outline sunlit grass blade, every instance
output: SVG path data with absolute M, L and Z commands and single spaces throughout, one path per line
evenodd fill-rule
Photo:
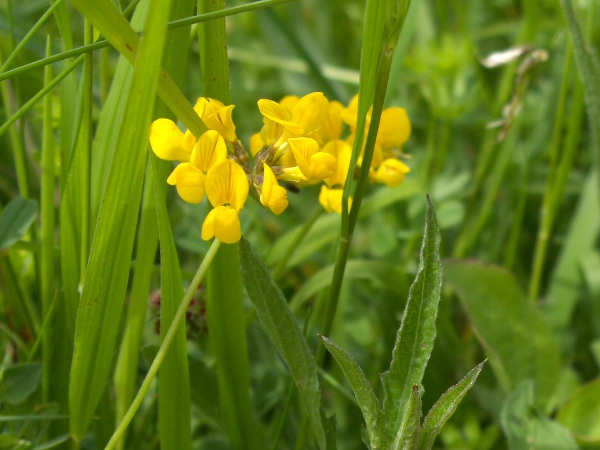
M 370 444 L 372 449 L 381 449 L 384 425 L 383 420 L 383 411 L 369 381 L 365 377 L 364 373 L 352 356 L 325 337 L 321 336 L 324 344 L 328 350 L 334 357 L 340 366 L 352 388 L 359 405 L 364 418 L 369 436 Z
M 142 43 L 136 63 L 122 127 L 117 140 L 117 149 L 99 215 L 84 283 L 78 314 L 75 333 L 75 344 L 69 391 L 70 429 L 75 441 L 83 438 L 98 402 L 103 392 L 112 361 L 115 341 L 129 273 L 130 260 L 143 181 L 150 116 L 155 98 L 154 94 L 160 70 L 160 58 L 164 43 L 166 19 L 169 5 L 169 1 L 153 3 L 147 20 L 148 32 Z
M 420 386 L 426 366 L 432 351 L 436 333 L 435 325 L 441 290 L 441 264 L 439 258 L 440 235 L 434 208 L 431 200 L 427 197 L 426 223 L 420 257 L 419 269 L 414 282 L 409 291 L 409 296 L 393 352 L 393 358 L 388 372 L 381 375 L 385 393 L 384 410 L 386 421 L 385 425 L 387 442 L 394 442 L 403 419 L 403 409 L 410 396 L 413 385 Z
M 257 315 L 263 328 L 288 366 L 293 377 L 310 421 L 313 432 L 320 449 L 325 449 L 325 436 L 319 411 L 320 403 L 320 395 L 316 364 L 304 337 L 283 295 L 277 286 L 272 280 L 264 263 L 252 248 L 247 240 L 243 239 L 239 244 L 244 285 L 256 309 Z
M 420 437 L 419 446 L 419 450 L 428 450 L 432 448 L 436 437 L 439 433 L 446 422 L 453 414 L 467 392 L 471 389 L 484 366 L 484 361 L 471 370 L 462 380 L 443 394 L 430 410 L 424 420 Z

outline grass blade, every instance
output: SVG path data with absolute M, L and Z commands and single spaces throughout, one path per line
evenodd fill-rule
M 0 251 L 8 248 L 24 236 L 35 219 L 37 212 L 37 203 L 33 200 L 22 198 L 16 198 L 7 204 L 0 217 Z
M 76 440 L 81 439 L 85 434 L 94 411 L 103 392 L 112 360 L 115 341 L 129 273 L 129 267 L 140 200 L 146 156 L 147 138 L 155 96 L 151 95 L 155 90 L 160 70 L 159 64 L 164 41 L 166 19 L 169 5 L 169 1 L 153 3 L 147 20 L 148 32 L 142 43 L 135 66 L 131 89 L 127 102 L 123 124 L 117 142 L 117 148 L 100 212 L 92 246 L 76 323 L 74 353 L 69 390 L 70 430 Z M 102 2 L 88 2 L 98 4 Z

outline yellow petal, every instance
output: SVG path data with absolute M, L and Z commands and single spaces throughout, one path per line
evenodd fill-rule
M 158 119 L 152 123 L 150 130 L 150 134 L 149 138 L 151 146 L 154 152 L 159 158 L 170 161 L 175 161 L 188 162 L 193 148 L 189 146 L 189 141 L 184 142 L 184 135 L 173 121 L 166 119 Z
M 203 120 L 206 126 L 210 129 L 215 130 L 221 134 L 225 140 L 232 142 L 237 140 L 236 131 L 235 133 L 236 128 L 232 119 L 232 111 L 235 107 L 234 105 L 230 105 L 218 109 L 215 113 L 203 116 Z
M 209 169 L 218 162 L 227 159 L 227 150 L 225 142 L 222 136 L 216 131 L 210 129 L 199 138 L 194 147 L 190 160 L 191 164 L 203 172 L 207 173 Z
M 180 163 L 167 179 L 167 183 L 176 186 L 178 193 L 184 201 L 194 204 L 197 204 L 201 202 L 204 196 L 205 190 L 205 181 L 206 175 L 189 163 Z
M 260 200 L 262 204 L 270 208 L 275 215 L 281 214 L 287 207 L 289 203 L 285 188 L 279 186 L 275 176 L 271 168 L 267 164 L 263 164 L 264 170 L 264 179 L 261 190 Z
M 352 148 L 347 142 L 340 140 L 333 140 L 325 145 L 322 150 L 323 153 L 328 153 L 334 156 L 336 160 L 335 170 L 328 178 L 324 179 L 325 183 L 331 188 L 337 186 L 343 186 L 347 177 L 348 170 L 351 158 Z
M 302 127 L 291 120 L 292 116 L 291 112 L 283 106 L 271 100 L 265 99 L 260 99 L 258 102 L 259 109 L 264 118 L 276 123 L 282 126 L 291 133 L 296 136 L 300 136 L 304 131 Z M 267 125 L 266 121 L 264 125 Z
M 199 97 L 195 105 L 194 109 L 201 119 L 204 121 L 205 117 L 207 117 L 217 112 L 219 109 L 224 107 L 223 103 L 217 100 L 209 98 Z
M 248 195 L 249 187 L 248 180 L 244 171 L 238 164 L 229 159 L 226 159 L 217 163 L 208 171 L 206 181 L 206 193 L 210 202 L 214 207 L 226 205 L 231 205 L 235 210 L 240 211 L 243 207 Z
M 252 155 L 253 156 L 254 156 L 264 147 L 264 143 L 261 137 L 260 133 L 256 133 L 251 136 L 250 141 L 250 151 Z
M 400 185 L 404 180 L 405 176 L 411 169 L 398 159 L 391 158 L 384 161 L 375 173 L 375 178 L 377 182 L 384 183 L 390 187 L 395 187 Z
M 263 120 L 264 124 L 259 135 L 266 146 L 272 146 L 276 144 L 279 140 L 283 134 L 284 128 L 280 123 L 276 122 L 265 117 Z
M 307 95 L 301 98 L 294 107 L 292 111 L 292 117 L 291 121 L 299 126 L 303 130 L 301 134 L 297 135 L 306 135 L 314 131 L 321 126 L 327 117 L 328 111 L 328 101 L 321 92 L 316 92 Z
M 328 114 L 320 129 L 321 139 L 326 142 L 340 138 L 342 133 L 342 123 L 341 114 L 344 109 L 343 105 L 337 101 L 330 101 L 328 107 Z
M 241 237 L 241 226 L 237 211 L 231 207 L 225 206 L 218 206 L 209 212 L 203 224 L 202 231 L 202 238 L 205 240 L 210 240 L 213 236 L 215 237 L 224 243 L 231 244 L 238 242 Z
M 317 142 L 310 138 L 291 138 L 288 141 L 293 154 L 300 170 L 305 177 L 309 180 L 320 180 L 329 176 L 334 172 L 336 164 L 335 157 L 328 153 L 319 152 L 319 147 Z
M 292 95 L 288 95 L 281 99 L 282 100 L 278 103 L 285 108 L 290 111 L 292 111 L 295 106 L 298 102 L 300 100 L 298 96 Z
M 377 138 L 377 143 L 384 148 L 401 147 L 409 138 L 411 133 L 411 124 L 405 109 L 397 107 L 386 108 L 382 113 Z
M 336 212 L 341 214 L 342 210 L 342 199 L 343 189 L 330 189 L 326 186 L 322 186 L 321 191 L 319 197 L 319 202 L 327 212 Z

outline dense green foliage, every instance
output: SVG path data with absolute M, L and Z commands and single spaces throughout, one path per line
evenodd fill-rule
M 600 4 L 593 0 L 462 0 L 298 0 L 228 1 L 221 15 L 221 2 L 204 1 L 0 0 L 0 361 L 0 448 L 119 448 L 124 449 L 321 448 L 575 449 L 583 446 L 600 449 L 600 178 Z M 151 120 L 167 116 L 198 135 L 207 128 L 191 108 L 201 94 L 236 105 L 233 115 L 239 137 L 246 145 L 263 124 L 256 101 L 319 91 L 346 105 L 359 90 L 366 101 L 359 108 L 359 124 L 372 104 L 374 123 L 383 107 L 405 107 L 413 128 L 402 157 L 411 170 L 400 187 L 365 184 L 367 174 L 345 186 L 356 206 L 342 215 L 321 211 L 318 185 L 288 195 L 290 207 L 278 217 L 250 199 L 241 214 L 243 240 L 235 245 L 204 242 L 200 233 L 207 206 L 184 203 L 165 182 L 173 164 L 157 159 L 146 144 Z M 366 128 L 367 155 L 374 144 Z M 186 24 L 175 21 L 207 12 Z

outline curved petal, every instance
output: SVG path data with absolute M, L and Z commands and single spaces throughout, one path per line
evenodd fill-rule
M 271 168 L 267 164 L 263 164 L 264 170 L 264 178 L 261 190 L 260 200 L 262 204 L 270 208 L 275 215 L 281 214 L 287 207 L 289 203 L 285 188 L 279 186 L 275 176 Z
M 215 237 L 224 243 L 231 244 L 238 242 L 241 237 L 241 226 L 237 211 L 231 207 L 223 206 L 218 206 L 209 212 L 204 222 L 202 229 L 202 238 L 205 240 L 210 240 L 213 236 Z
M 242 209 L 248 195 L 249 186 L 245 171 L 237 164 L 228 158 L 215 164 L 208 172 L 206 180 L 206 193 L 210 202 L 214 207 L 226 205 L 230 205 L 238 212 Z
M 299 100 L 292 111 L 292 116 L 291 121 L 299 126 L 302 130 L 301 135 L 306 135 L 314 131 L 321 126 L 327 117 L 328 113 L 328 101 L 321 92 L 314 92 L 303 97 Z
M 375 180 L 378 182 L 383 183 L 390 187 L 395 187 L 400 185 L 404 180 L 406 174 L 411 171 L 409 167 L 399 160 L 390 158 L 384 161 L 375 173 Z
M 149 138 L 152 149 L 157 156 L 164 160 L 172 161 L 176 160 L 182 162 L 188 162 L 191 154 L 192 148 L 189 144 L 189 140 L 184 141 L 184 135 L 173 121 L 166 119 L 158 119 L 152 123 L 150 130 L 150 134 Z
M 336 159 L 330 153 L 316 152 L 310 159 L 310 179 L 315 180 L 322 180 L 332 175 L 336 169 Z
M 184 201 L 194 204 L 200 203 L 204 197 L 205 189 L 205 183 L 206 175 L 189 163 L 180 163 L 174 170 L 168 178 L 167 183 L 176 186 L 178 193 Z
M 340 140 L 332 140 L 323 147 L 322 152 L 332 154 L 336 159 L 336 166 L 334 172 L 329 177 L 324 180 L 327 185 L 331 188 L 335 186 L 343 186 L 346 180 L 351 158 L 352 148 L 347 142 Z
M 209 130 L 200 137 L 194 146 L 190 160 L 191 164 L 203 172 L 207 173 L 209 169 L 218 162 L 227 159 L 227 150 L 225 142 L 222 136 L 217 131 Z
M 404 108 L 394 107 L 383 110 L 382 113 L 377 138 L 377 144 L 384 148 L 400 147 L 409 139 L 411 132 L 411 124 L 406 111 Z
M 207 117 L 217 112 L 219 109 L 224 107 L 223 103 L 217 100 L 209 98 L 200 97 L 193 108 L 202 120 L 204 121 L 205 117 Z
M 289 110 L 280 104 L 268 99 L 260 99 L 258 102 L 259 109 L 264 118 L 283 126 L 287 130 L 294 135 L 299 136 L 303 134 L 303 128 L 299 125 L 291 120 L 292 114 Z
M 343 189 L 330 189 L 326 186 L 322 186 L 321 191 L 319 197 L 319 202 L 327 212 L 336 212 L 341 214 L 342 210 L 342 199 Z
M 345 107 L 339 101 L 329 101 L 327 117 L 321 126 L 320 131 L 321 138 L 323 142 L 328 142 L 336 139 L 340 139 L 342 132 L 342 123 L 341 114 Z
M 203 116 L 203 120 L 206 126 L 210 129 L 215 130 L 221 134 L 225 140 L 232 142 L 237 140 L 235 123 L 233 123 L 232 116 L 232 111 L 235 107 L 234 105 L 230 105 L 218 109 L 215 113 Z

